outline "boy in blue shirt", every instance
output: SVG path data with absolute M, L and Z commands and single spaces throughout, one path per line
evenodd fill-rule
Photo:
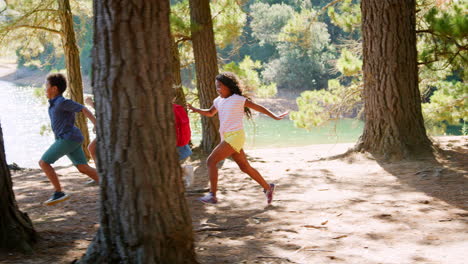
M 65 99 L 62 95 L 67 86 L 66 77 L 62 74 L 51 74 L 47 76 L 46 85 L 46 95 L 49 100 L 49 107 L 48 111 L 51 122 L 52 129 L 55 137 L 55 141 L 43 155 L 39 161 L 39 165 L 46 175 L 52 184 L 55 190 L 54 194 L 44 203 L 47 205 L 53 205 L 69 199 L 69 196 L 62 191 L 60 182 L 54 169 L 51 165 L 60 158 L 66 155 L 73 163 L 73 164 L 80 172 L 85 174 L 98 183 L 98 176 L 96 170 L 89 166 L 81 145 L 84 139 L 80 130 L 74 125 L 75 121 L 75 113 L 82 112 L 95 126 L 96 120 L 93 114 L 84 106 L 69 99 Z

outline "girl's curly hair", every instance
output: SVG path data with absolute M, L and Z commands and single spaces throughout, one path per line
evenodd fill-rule
M 242 83 L 240 80 L 234 73 L 230 72 L 225 72 L 218 74 L 215 79 L 224 84 L 230 90 L 232 94 L 237 94 L 241 96 L 248 98 L 246 99 L 253 101 L 248 96 L 244 95 L 243 94 L 243 90 L 244 91 Z M 249 108 L 245 107 L 244 106 L 244 111 L 248 118 L 250 119 L 252 116 L 252 114 Z

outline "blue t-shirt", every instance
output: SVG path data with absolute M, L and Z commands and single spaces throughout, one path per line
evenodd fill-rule
M 56 139 L 62 139 L 74 141 L 78 142 L 82 142 L 84 138 L 81 132 L 78 128 L 74 126 L 75 120 L 75 113 L 83 110 L 84 106 L 74 101 L 69 99 L 65 99 L 62 95 L 59 95 L 49 101 L 49 107 L 48 111 L 51 122 L 52 129 L 54 133 Z

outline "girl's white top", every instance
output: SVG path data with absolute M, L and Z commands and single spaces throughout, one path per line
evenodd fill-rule
M 213 105 L 217 109 L 219 117 L 220 123 L 220 127 L 219 131 L 222 137 L 224 133 L 238 130 L 243 129 L 244 106 L 245 104 L 246 98 L 237 94 L 233 94 L 226 98 L 218 97 L 214 100 Z

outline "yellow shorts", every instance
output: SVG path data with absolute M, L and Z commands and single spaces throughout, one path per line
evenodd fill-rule
M 245 134 L 243 129 L 235 131 L 233 131 L 224 133 L 223 137 L 225 142 L 227 142 L 238 154 L 243 147 L 245 142 Z

